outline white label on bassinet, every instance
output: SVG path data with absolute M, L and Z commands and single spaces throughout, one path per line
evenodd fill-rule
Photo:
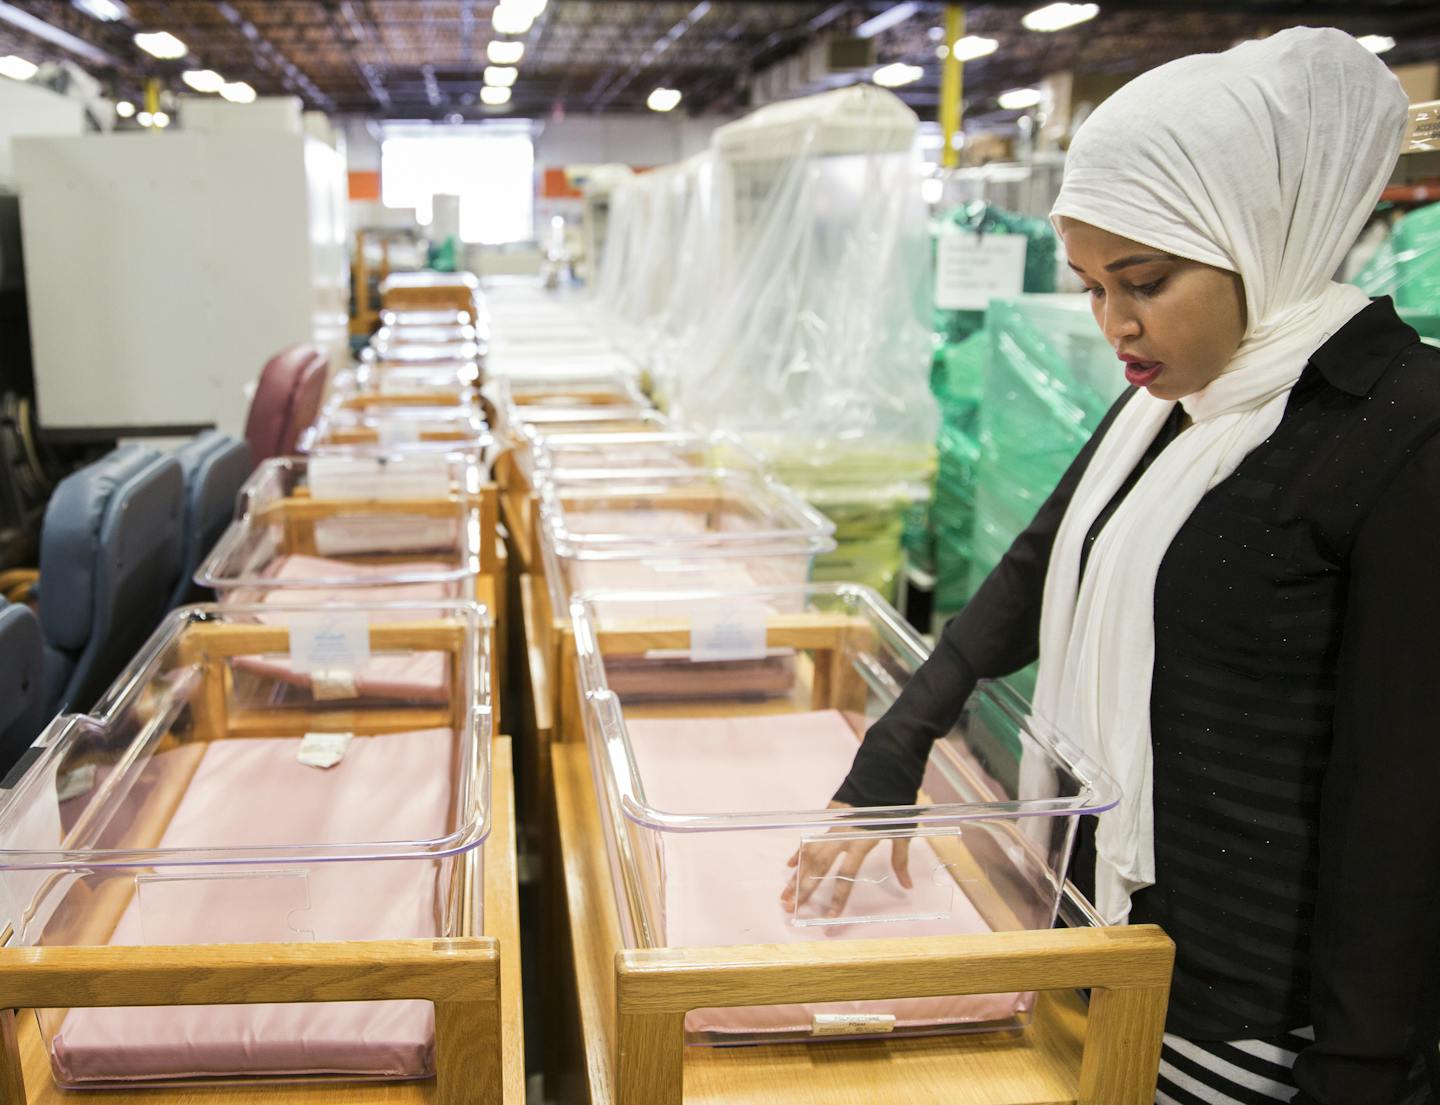
M 430 499 L 447 497 L 449 493 L 449 470 L 445 458 L 420 456 L 384 458 L 316 457 L 309 461 L 308 478 L 311 495 L 317 499 L 364 500 Z
M 303 738 L 297 756 L 298 761 L 305 765 L 320 768 L 329 768 L 341 762 L 353 739 L 353 732 L 307 732 Z
M 317 701 L 329 701 L 347 699 L 358 697 L 358 692 L 353 672 L 332 669 L 313 672 L 311 678 L 313 698 Z
M 1024 235 L 990 234 L 981 235 L 959 228 L 951 227 L 941 232 L 937 240 L 935 282 L 935 304 L 937 308 L 952 310 L 985 310 L 992 298 L 1019 295 L 1023 289 L 1027 239 Z
M 289 627 L 291 662 L 295 670 L 302 673 L 329 671 L 359 671 L 370 659 L 369 620 L 364 614 L 338 613 L 317 613 L 292 616 Z
M 815 1014 L 812 1019 L 812 1035 L 819 1036 L 864 1035 L 887 1033 L 893 1031 L 896 1021 L 896 1016 L 888 1014 Z
M 696 662 L 750 660 L 763 659 L 767 654 L 766 640 L 767 610 L 764 606 L 741 604 L 706 604 L 696 608 L 690 616 L 690 659 Z

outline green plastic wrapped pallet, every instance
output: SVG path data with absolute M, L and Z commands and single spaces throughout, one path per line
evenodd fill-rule
M 1440 339 L 1440 204 L 1432 204 L 1406 213 L 1397 220 L 1389 237 L 1354 280 L 1355 284 L 1372 296 L 1392 296 L 1401 317 L 1424 337 Z

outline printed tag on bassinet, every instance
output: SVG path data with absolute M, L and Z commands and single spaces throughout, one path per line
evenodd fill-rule
M 421 438 L 421 427 L 412 420 L 385 419 L 376 424 L 377 437 L 380 444 L 386 446 L 418 442 Z
M 690 660 L 697 662 L 751 660 L 762 659 L 767 655 L 766 636 L 768 610 L 759 604 L 702 604 L 692 612 L 690 619 Z
M 819 1036 L 863 1035 L 880 1034 L 892 1032 L 896 1022 L 896 1016 L 889 1014 L 815 1014 L 812 1019 L 812 1035 Z
M 353 732 L 309 732 L 304 735 L 296 757 L 301 764 L 319 768 L 329 768 L 341 762 L 353 739 Z
M 352 672 L 362 669 L 370 659 L 369 620 L 364 614 L 338 613 L 318 613 L 292 616 L 289 627 L 290 661 L 297 672 L 304 673 L 345 671 Z

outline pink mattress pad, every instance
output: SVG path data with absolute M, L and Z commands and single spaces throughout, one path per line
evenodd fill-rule
M 78 1008 L 70 1010 L 52 1041 L 53 1070 L 61 1084 L 231 1076 L 333 1074 L 417 1078 L 433 1070 L 433 1009 L 428 1002 L 379 1001 L 138 1008 Z M 233 738 L 210 743 L 160 843 L 160 848 L 433 839 L 446 833 L 451 802 L 453 735 L 447 728 L 354 739 L 340 764 L 324 770 L 297 762 L 298 738 Z M 141 881 L 109 942 L 118 945 L 427 938 L 440 935 L 435 864 L 420 859 L 178 869 Z
M 374 655 L 353 677 L 358 697 L 444 702 L 449 700 L 448 666 L 445 656 L 437 651 L 398 655 Z M 385 583 L 311 587 L 297 586 L 270 588 L 259 597 L 262 603 L 324 607 L 334 604 L 412 602 L 454 599 L 459 592 L 455 582 Z M 415 572 L 443 572 L 451 569 L 447 564 L 421 561 L 392 565 L 355 564 L 342 560 L 296 555 L 281 558 L 271 565 L 270 576 L 280 580 L 337 579 L 348 578 L 360 581 Z M 313 681 L 308 674 L 297 672 L 287 661 L 264 657 L 237 657 L 237 668 L 309 689 Z M 416 619 L 416 611 L 376 611 L 369 615 L 374 622 Z
M 924 839 L 913 841 L 908 867 L 916 890 L 902 889 L 891 872 L 891 845 L 883 841 L 868 854 L 841 919 L 853 923 L 808 925 L 794 923 L 823 917 L 831 889 L 822 885 L 794 918 L 778 903 L 781 890 L 795 871 L 786 862 L 802 840 L 800 831 L 662 832 L 664 934 L 667 946 L 682 947 L 794 943 L 842 938 L 889 938 L 988 932 L 990 927 Z M 858 734 L 838 710 L 761 716 L 664 720 L 627 719 L 627 728 L 649 805 L 668 812 L 698 814 L 814 809 L 825 800 L 826 788 L 850 768 Z M 694 1010 L 685 1018 L 688 1032 L 720 1035 L 810 1032 L 816 1014 L 891 1014 L 898 1030 L 1009 1022 L 1026 1006 L 1028 995 L 1002 994 Z

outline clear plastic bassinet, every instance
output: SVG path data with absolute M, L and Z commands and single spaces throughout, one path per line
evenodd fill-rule
M 925 644 L 891 607 L 869 588 L 832 584 L 742 592 L 713 590 L 660 595 L 584 594 L 571 603 L 583 715 L 625 944 L 635 948 L 761 945 L 1045 929 L 1054 925 L 1079 816 L 1113 806 L 1118 791 L 1102 770 L 1003 683 L 984 683 L 971 697 L 950 733 L 933 746 L 916 806 L 868 809 L 826 808 L 865 734 L 903 690 L 928 653 Z M 1012 994 L 695 1010 L 686 1017 L 689 1042 L 727 1044 L 850 1035 L 948 1032 L 1013 1028 L 1027 1020 L 1032 995 Z M 754 679 L 755 664 L 789 657 L 793 679 L 766 687 Z M 895 869 L 896 845 L 906 851 L 907 886 Z M 853 866 L 835 853 L 843 846 L 857 847 Z
M 541 549 L 552 610 L 563 616 L 572 594 L 585 590 L 679 591 L 703 588 L 772 586 L 807 582 L 814 557 L 834 549 L 833 525 L 786 487 L 754 470 L 700 469 L 690 471 L 618 473 L 607 479 L 540 487 Z
M 199 945 L 310 944 L 484 935 L 480 846 L 490 828 L 490 625 L 484 608 L 470 602 L 313 608 L 192 606 L 173 611 L 90 715 L 57 717 L 0 789 L 0 883 L 13 946 L 108 947 L 104 967 L 87 977 L 85 996 L 104 995 L 163 947 Z M 433 1074 L 433 1007 L 424 1001 L 365 1001 L 135 1007 L 86 1006 L 78 992 L 73 1008 L 36 1011 L 56 1082 L 68 1088 L 247 1079 L 391 1079 Z M 306 675 L 319 665 L 350 669 L 350 694 Z
M 302 434 L 298 451 L 308 455 L 367 454 L 379 450 L 388 452 L 447 451 L 462 449 L 488 455 L 494 446 L 494 439 L 483 413 L 478 407 L 413 403 L 380 404 L 355 407 L 344 402 L 351 396 L 337 395 L 311 427 Z
M 262 464 L 241 489 L 239 513 L 196 573 L 197 584 L 214 590 L 221 602 L 301 602 L 317 605 L 333 602 L 473 599 L 481 558 L 481 472 L 468 453 L 274 458 Z

